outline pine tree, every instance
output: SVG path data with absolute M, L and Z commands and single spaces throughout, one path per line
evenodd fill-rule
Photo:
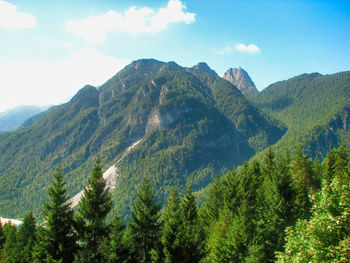
M 335 164 L 334 162 L 335 167 L 334 171 L 335 175 L 340 176 L 342 181 L 345 183 L 349 183 L 349 174 L 348 167 L 350 163 L 349 150 L 345 145 L 343 142 L 341 142 L 338 149 L 336 150 L 335 157 Z
M 183 261 L 182 252 L 181 236 L 181 231 L 182 223 L 181 225 L 180 202 L 178 195 L 177 190 L 173 189 L 168 199 L 167 205 L 164 210 L 163 219 L 164 225 L 162 231 L 162 240 L 163 250 L 165 258 L 165 263 L 179 262 L 179 263 Z
M 280 157 L 277 163 L 275 160 L 275 156 L 273 152 L 270 148 L 264 158 L 261 171 L 262 171 L 263 181 L 261 189 L 261 198 L 263 201 L 261 213 L 262 217 L 261 223 L 258 227 L 258 231 L 260 236 L 260 243 L 264 248 L 265 260 L 271 261 L 274 259 L 276 250 L 282 249 L 282 246 L 284 238 L 284 230 L 291 215 L 290 207 L 288 206 L 288 202 L 293 198 L 291 180 L 288 165 L 289 160 L 288 155 Z
M 129 252 L 126 244 L 124 238 L 124 233 L 125 227 L 120 218 L 118 214 L 117 209 L 115 209 L 114 216 L 112 221 L 108 227 L 108 231 L 109 233 L 107 238 L 106 238 L 102 247 L 102 252 L 104 256 L 105 261 L 109 263 L 114 263 L 125 262 L 128 258 Z
M 88 180 L 88 184 L 84 189 L 83 195 L 79 203 L 78 213 L 79 213 L 76 219 L 78 225 L 80 225 L 79 232 L 80 241 L 81 245 L 81 249 L 75 259 L 78 262 L 97 262 L 102 260 L 103 256 L 99 251 L 100 247 L 107 236 L 107 225 L 105 220 L 112 207 L 112 202 L 111 195 L 106 187 L 106 183 L 103 177 L 102 168 L 98 157 L 92 172 L 92 176 Z
M 20 259 L 18 251 L 19 252 L 17 240 L 17 231 L 16 227 L 9 222 L 4 225 L 5 240 L 6 240 L 1 251 L 1 258 L 3 262 L 10 263 L 15 263 L 19 262 Z
M 296 194 L 294 202 L 294 212 L 297 218 L 307 218 L 309 215 L 309 211 L 311 204 L 308 196 L 309 192 L 314 186 L 314 177 L 312 165 L 312 162 L 303 151 L 303 148 L 299 145 L 296 153 L 290 165 L 291 170 L 291 174 L 293 181 L 293 187 Z
M 3 247 L 4 242 L 5 244 L 5 236 L 2 223 L 1 220 L 0 218 L 0 252 Z M 1 257 L 1 252 L 0 254 L 0 259 Z
M 20 226 L 17 233 L 17 244 L 19 251 L 19 258 L 20 258 L 19 262 L 23 263 L 28 262 L 32 262 L 32 253 L 34 245 L 36 241 L 36 221 L 31 211 L 30 213 L 25 216 L 23 222 Z
M 131 216 L 132 220 L 129 224 L 131 233 L 130 234 L 134 248 L 130 248 L 135 252 L 135 257 L 138 262 L 147 263 L 151 261 L 151 251 L 154 250 L 159 251 L 160 229 L 159 215 L 160 208 L 160 204 L 155 202 L 153 190 L 150 182 L 147 178 L 143 178 L 140 189 L 137 193 L 137 196 L 132 208 Z
M 329 183 L 333 180 L 335 173 L 335 163 L 336 159 L 335 155 L 335 151 L 334 149 L 330 149 L 327 153 L 327 155 L 324 161 L 323 160 L 323 165 L 326 169 L 324 176 L 324 177 L 327 181 Z
M 68 201 L 69 199 L 66 194 L 67 190 L 64 180 L 64 176 L 61 169 L 59 167 L 53 176 L 54 180 L 48 191 L 49 198 L 49 202 L 46 202 L 42 211 L 45 227 L 39 226 L 37 234 L 37 241 L 34 248 L 33 254 L 34 262 L 63 261 L 61 263 L 72 262 L 74 257 L 74 253 L 76 249 L 76 239 L 74 230 L 73 211 Z
M 261 200 L 259 200 L 259 188 L 262 184 L 262 180 L 260 172 L 260 163 L 257 161 L 253 161 L 250 166 L 247 162 L 244 164 L 240 172 L 239 181 L 239 186 L 237 190 L 237 195 L 239 196 L 240 200 L 236 215 L 234 218 L 236 223 L 231 225 L 229 233 L 229 240 L 232 240 L 231 245 L 234 249 L 234 253 L 238 256 L 237 258 L 239 262 L 244 261 L 248 254 L 251 245 L 255 245 L 261 241 L 257 233 L 257 225 L 259 217 L 261 217 L 260 213 Z
M 204 223 L 203 227 L 208 231 L 211 224 L 217 220 L 218 220 L 219 216 L 219 212 L 220 210 L 223 206 L 223 189 L 222 191 L 223 186 L 221 183 L 221 181 L 217 175 L 216 177 L 210 186 L 208 196 L 205 202 L 205 206 L 201 208 L 200 212 L 200 216 L 202 220 Z
M 222 203 L 224 203 L 218 207 L 222 209 L 226 206 L 232 211 L 236 211 L 239 204 L 239 198 L 237 194 L 237 190 L 239 186 L 239 182 L 237 172 L 235 168 L 233 168 L 233 170 L 228 172 L 221 177 L 220 183 L 222 190 Z
M 181 238 L 182 254 L 182 262 L 186 263 L 195 262 L 199 262 L 203 255 L 204 245 L 204 235 L 203 231 L 200 227 L 195 198 L 192 192 L 191 186 L 189 183 L 187 187 L 186 193 L 182 199 L 180 207 L 181 208 L 182 232 Z

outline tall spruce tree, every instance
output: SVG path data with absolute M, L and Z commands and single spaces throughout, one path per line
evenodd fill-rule
M 73 262 L 74 254 L 76 250 L 76 238 L 74 230 L 73 210 L 72 210 L 71 205 L 68 201 L 69 199 L 66 194 L 67 189 L 64 180 L 64 176 L 61 169 L 59 167 L 53 176 L 54 178 L 53 182 L 48 191 L 49 198 L 49 202 L 46 202 L 42 211 L 45 227 L 40 226 L 37 233 L 37 241 L 34 248 L 33 255 L 34 262 L 50 262 L 60 261 L 63 263 Z
M 168 199 L 166 207 L 165 207 L 162 220 L 164 223 L 162 230 L 162 237 L 161 239 L 166 263 L 176 263 L 176 262 L 180 263 L 183 259 L 182 255 L 181 232 L 182 228 L 181 219 L 180 202 L 177 190 L 173 189 Z
M 2 223 L 0 218 L 0 251 L 3 247 L 4 242 L 5 244 L 5 236 Z M 0 259 L 1 257 L 1 252 L 0 254 Z
M 288 206 L 288 202 L 291 198 L 289 195 L 292 190 L 291 188 L 288 164 L 283 162 L 288 160 L 286 159 L 282 159 L 286 157 L 280 157 L 281 161 L 276 162 L 275 154 L 270 147 L 264 157 L 261 169 L 263 180 L 261 188 L 261 195 L 262 203 L 260 212 L 262 216 L 261 220 L 261 224 L 258 225 L 258 233 L 260 236 L 260 243 L 264 248 L 265 260 L 271 262 L 275 257 L 275 251 L 282 248 L 284 237 L 284 229 L 289 219 L 290 213 Z
M 223 205 L 223 193 L 221 181 L 217 175 L 216 177 L 210 186 L 209 191 L 207 198 L 205 202 L 205 206 L 202 207 L 199 212 L 201 220 L 204 224 L 203 226 L 207 232 L 208 231 L 211 224 L 219 218 L 219 213 L 220 209 Z
M 34 245 L 36 241 L 36 222 L 35 217 L 34 217 L 32 212 L 29 212 L 24 218 L 23 222 L 20 226 L 17 233 L 17 244 L 19 252 L 19 262 L 21 263 L 32 262 L 32 253 Z
M 99 158 L 97 158 L 92 172 L 92 176 L 88 179 L 88 185 L 84 188 L 84 192 L 80 201 L 78 209 L 79 214 L 76 218 L 77 223 L 80 227 L 78 228 L 81 249 L 76 256 L 75 261 L 78 262 L 100 262 L 104 257 L 100 251 L 100 247 L 103 243 L 103 241 L 107 236 L 107 225 L 105 220 L 112 207 L 112 202 L 111 195 L 106 186 L 106 182 L 103 176 L 102 169 Z
M 130 237 L 132 240 L 133 248 L 131 248 L 135 255 L 137 262 L 147 263 L 151 261 L 151 250 L 155 251 L 159 253 L 160 227 L 160 219 L 159 221 L 160 213 L 160 204 L 155 201 L 154 193 L 149 180 L 144 177 L 142 181 L 140 189 L 137 193 L 137 196 L 132 208 L 131 219 L 133 220 L 129 223 L 130 227 Z
M 182 262 L 186 263 L 195 262 L 199 262 L 203 256 L 204 246 L 204 233 L 199 222 L 195 197 L 192 192 L 192 189 L 190 184 L 187 185 L 186 193 L 182 199 L 180 207 L 181 209 L 182 231 L 181 239 L 182 253 Z
M 327 153 L 327 155 L 323 162 L 323 166 L 327 169 L 325 169 L 324 178 L 328 183 L 332 181 L 334 177 L 335 173 L 335 163 L 336 159 L 335 154 L 335 150 L 330 148 L 330 149 Z
M 18 251 L 19 252 L 17 240 L 17 231 L 16 226 L 11 224 L 11 222 L 7 222 L 4 226 L 5 239 L 6 239 L 2 249 L 1 252 L 1 262 L 11 263 L 15 263 L 19 262 L 20 259 Z
M 103 245 L 101 249 L 104 256 L 104 261 L 108 263 L 116 263 L 127 262 L 128 257 L 129 255 L 129 251 L 126 243 L 124 237 L 124 233 L 125 227 L 118 213 L 117 208 L 115 208 L 114 216 L 111 223 L 109 224 L 108 229 L 109 234 L 105 240 Z
M 312 184 L 313 173 L 312 164 L 311 160 L 303 153 L 303 148 L 299 145 L 296 153 L 291 162 L 290 166 L 291 170 L 291 174 L 293 181 L 293 187 L 296 194 L 294 202 L 294 212 L 297 218 L 307 218 L 309 215 L 309 210 L 311 206 L 311 203 L 308 196 L 310 188 L 311 188 Z

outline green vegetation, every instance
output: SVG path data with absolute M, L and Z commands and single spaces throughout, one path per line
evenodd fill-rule
M 23 217 L 24 213 L 31 210 L 40 219 L 40 205 L 49 200 L 45 191 L 52 181 L 52 174 L 60 164 L 67 179 L 67 191 L 71 196 L 82 190 L 89 176 L 84 172 L 93 168 L 95 157 L 101 156 L 101 167 L 105 170 L 122 158 L 118 165 L 120 174 L 113 199 L 120 204 L 119 212 L 123 218 L 130 214 L 130 207 L 136 197 L 134 187 L 140 183 L 145 174 L 154 185 L 156 200 L 164 203 L 173 185 L 177 187 L 182 195 L 188 181 L 192 182 L 193 189 L 197 191 L 209 184 L 215 175 L 242 163 L 246 159 L 278 140 L 283 135 L 283 129 L 256 108 L 251 106 L 235 87 L 206 66 L 183 68 L 173 62 L 165 63 L 153 60 L 139 60 L 130 64 L 103 85 L 97 89 L 91 86 L 85 86 L 68 103 L 51 108 L 39 116 L 28 121 L 23 128 L 11 133 L 0 134 L 0 213 L 9 217 Z M 141 138 L 143 140 L 125 156 L 126 149 Z
M 204 63 L 191 68 L 183 68 L 172 62 L 166 63 L 153 60 L 139 60 L 130 64 L 99 88 L 85 86 L 67 103 L 53 108 L 30 120 L 18 131 L 0 134 L 0 212 L 7 217 L 23 216 L 26 211 L 33 210 L 33 214 L 27 214 L 19 230 L 9 224 L 0 228 L 0 262 L 270 262 L 310 261 L 345 262 L 349 259 L 349 229 L 346 223 L 349 219 L 349 153 L 346 147 L 349 143 L 350 133 L 349 72 L 325 76 L 318 74 L 306 74 L 272 85 L 260 94 L 248 96 L 251 103 L 230 83 L 222 79 Z M 108 193 L 102 171 L 117 164 L 118 180 L 113 194 Z M 76 212 L 70 206 L 69 197 L 84 189 L 84 193 Z M 344 142 L 337 150 L 331 150 L 326 154 L 330 144 L 338 145 L 341 137 Z M 36 227 L 34 214 L 42 224 Z M 87 171 L 93 171 L 90 178 Z M 115 213 L 111 214 L 113 203 Z
M 0 116 L 0 133 L 2 132 L 6 132 L 15 130 L 19 128 L 27 119 L 37 115 L 38 114 L 47 109 L 47 107 L 29 106 L 19 106 L 2 113 L 1 111 Z
M 102 175 L 102 168 L 100 165 L 100 160 L 97 158 L 91 177 L 88 181 L 88 185 L 84 188 L 84 192 L 78 204 L 78 215 L 76 216 L 78 239 L 80 243 L 78 254 L 76 252 L 75 262 L 100 262 L 103 257 L 102 252 L 95 248 L 101 247 L 108 234 L 107 229 L 107 225 L 105 221 L 107 215 L 110 211 L 112 207 L 111 195 L 106 187 L 106 183 Z
M 62 263 L 72 262 L 76 248 L 76 240 L 73 227 L 74 225 L 73 216 L 73 212 L 68 201 L 64 179 L 61 169 L 57 169 L 56 173 L 53 175 L 54 180 L 48 192 L 50 201 L 45 203 L 42 212 L 45 226 L 39 226 L 37 233 L 37 241 L 34 247 L 33 256 L 33 262 L 58 262 L 60 259 Z
M 248 96 L 248 100 L 257 107 L 280 122 L 287 127 L 287 132 L 278 142 L 274 147 L 277 151 L 282 152 L 286 150 L 290 150 L 295 151 L 296 142 L 302 143 L 308 153 L 312 156 L 324 157 L 330 144 L 334 145 L 338 145 L 341 138 L 348 145 L 350 145 L 349 135 L 350 127 L 350 88 L 349 84 L 350 80 L 350 72 L 342 72 L 331 75 L 322 75 L 317 73 L 307 74 L 303 74 L 285 81 L 281 81 L 271 85 L 265 89 L 259 94 L 252 94 Z
M 350 260 L 349 242 L 350 238 L 350 151 L 342 143 L 338 149 L 331 149 L 322 163 L 307 157 L 300 147 L 292 158 L 287 154 L 276 156 L 271 147 L 268 149 L 262 161 L 245 162 L 239 171 L 234 169 L 215 179 L 209 190 L 208 197 L 199 211 L 189 183 L 185 194 L 181 198 L 176 189 L 172 190 L 164 209 L 160 211 L 160 204 L 156 202 L 152 185 L 144 176 L 132 208 L 132 216 L 125 226 L 117 212 L 117 207 L 111 223 L 106 223 L 105 218 L 111 207 L 111 199 L 105 188 L 105 181 L 102 177 L 101 167 L 97 161 L 74 220 L 73 211 L 69 208 L 62 174 L 60 170 L 55 173 L 53 183 L 49 190 L 50 202 L 45 204 L 43 211 L 45 227 L 36 225 L 33 215 L 29 213 L 18 230 L 9 223 L 0 228 L 3 232 L 2 245 L 0 252 L 0 262 L 174 262 L 346 262 Z

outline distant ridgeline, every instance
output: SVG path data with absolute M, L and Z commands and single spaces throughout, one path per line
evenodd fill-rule
M 303 74 L 293 78 L 270 85 L 259 94 L 251 94 L 247 97 L 250 102 L 264 112 L 282 123 L 288 130 L 275 146 L 278 151 L 294 150 L 299 142 L 303 145 L 310 156 L 316 156 L 322 159 L 331 144 L 337 146 L 341 138 L 348 146 L 350 143 L 350 72 L 342 72 L 337 74 L 327 75 L 322 75 L 318 73 L 307 74 Z
M 19 106 L 5 112 L 1 112 L 0 115 L 0 133 L 3 132 L 11 131 L 15 130 L 21 126 L 26 120 L 40 113 L 48 108 L 49 107 L 29 106 Z
M 72 196 L 82 191 L 96 158 L 100 156 L 103 171 L 113 167 L 115 178 L 110 178 L 114 185 L 113 199 L 119 204 L 121 215 L 127 215 L 135 196 L 135 187 L 144 175 L 154 184 L 156 200 L 164 201 L 170 193 L 171 187 L 176 186 L 182 194 L 189 180 L 196 192 L 212 182 L 216 174 L 224 172 L 263 151 L 270 145 L 276 145 L 276 150 L 293 149 L 298 142 L 305 144 L 312 155 L 324 156 L 330 142 L 337 145 L 341 136 L 348 143 L 349 133 L 348 110 L 349 88 L 349 73 L 313 77 L 306 75 L 307 82 L 289 80 L 272 85 L 260 94 L 255 92 L 244 95 L 230 82 L 220 77 L 204 63 L 200 63 L 191 68 L 184 68 L 173 62 L 166 63 L 150 59 L 142 59 L 131 63 L 100 87 L 85 86 L 67 103 L 51 108 L 29 120 L 17 131 L 0 134 L 0 214 L 7 217 L 20 217 L 30 210 L 40 216 L 40 206 L 47 198 L 47 187 L 51 184 L 53 171 L 60 165 L 67 179 L 68 193 Z M 270 89 L 275 99 L 270 104 L 267 95 Z

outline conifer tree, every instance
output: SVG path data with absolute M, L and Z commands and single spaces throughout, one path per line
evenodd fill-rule
M 159 252 L 160 228 L 159 215 L 160 208 L 160 204 L 155 202 L 154 193 L 150 181 L 144 177 L 142 181 L 140 189 L 137 193 L 137 196 L 132 208 L 131 219 L 133 220 L 129 223 L 130 227 L 130 238 L 132 239 L 131 243 L 136 247 L 130 249 L 134 251 L 137 262 L 147 263 L 151 261 L 151 250 Z
M 161 239 L 163 247 L 163 251 L 165 258 L 165 262 L 168 263 L 176 262 L 180 263 L 183 259 L 182 255 L 181 232 L 182 229 L 180 209 L 180 199 L 179 201 L 177 190 L 173 189 L 168 199 L 167 205 L 164 210 L 163 219 L 162 217 L 164 223 L 162 231 L 162 237 Z
M 5 241 L 5 242 L 1 251 L 1 256 L 2 262 L 11 263 L 16 263 L 20 261 L 17 239 L 17 230 L 15 226 L 10 223 L 12 222 L 8 222 L 4 225 Z
M 239 204 L 239 199 L 237 194 L 237 190 L 239 186 L 238 178 L 236 169 L 234 168 L 230 171 L 223 175 L 220 181 L 221 186 L 222 190 L 222 204 L 218 207 L 222 209 L 226 206 L 232 211 L 236 211 Z
M 181 210 L 182 230 L 183 232 L 181 236 L 182 254 L 182 262 L 186 263 L 195 262 L 199 262 L 203 255 L 204 243 L 204 235 L 203 231 L 200 227 L 195 198 L 192 192 L 191 186 L 189 183 L 187 187 L 186 193 L 182 199 L 180 206 Z
M 348 167 L 349 169 L 348 165 L 350 164 L 349 149 L 348 150 L 343 142 L 341 142 L 335 154 L 335 166 L 334 173 L 339 176 L 341 176 L 340 180 L 341 179 L 344 183 L 349 183 L 348 178 L 348 171 L 349 173 Z
M 3 247 L 4 242 L 5 244 L 5 236 L 2 223 L 0 218 L 0 251 Z M 1 252 L 0 254 L 0 259 L 1 257 Z
M 294 202 L 294 212 L 297 218 L 307 218 L 309 215 L 309 211 L 311 204 L 308 196 L 309 192 L 314 186 L 314 177 L 312 165 L 311 161 L 303 151 L 303 148 L 299 145 L 296 153 L 290 165 L 291 170 L 291 174 L 293 181 L 293 187 L 296 194 Z
M 292 198 L 292 190 L 288 165 L 288 156 L 284 156 L 280 157 L 278 163 L 276 161 L 275 155 L 271 148 L 269 148 L 267 153 L 264 157 L 261 170 L 262 171 L 263 181 L 261 189 L 263 203 L 261 207 L 262 209 L 260 212 L 262 216 L 261 224 L 258 225 L 258 232 L 261 237 L 259 243 L 264 247 L 265 260 L 273 261 L 275 255 L 275 251 L 282 248 L 284 237 L 284 230 L 291 214 L 289 210 L 288 203 Z
M 277 251 L 278 262 L 350 262 L 350 186 L 349 182 L 350 174 L 348 161 L 349 157 L 345 147 L 339 147 L 341 154 L 337 155 L 339 167 L 335 164 L 335 172 L 332 181 L 324 180 L 322 188 L 315 196 L 310 218 L 306 219 L 299 219 L 294 226 L 287 228 L 287 232 L 285 250 L 283 253 Z
M 207 232 L 210 225 L 210 224 L 217 220 L 218 220 L 219 216 L 220 209 L 222 208 L 223 204 L 223 189 L 222 191 L 223 186 L 218 176 L 216 176 L 216 177 L 210 186 L 209 191 L 207 198 L 205 202 L 205 206 L 200 209 L 199 213 L 201 218 L 204 223 L 203 227 L 205 227 Z
M 74 229 L 73 211 L 68 201 L 69 199 L 66 194 L 67 190 L 64 180 L 64 176 L 61 169 L 59 167 L 53 176 L 54 180 L 48 191 L 49 198 L 49 202 L 44 203 L 44 207 L 42 211 L 45 227 L 39 226 L 37 234 L 37 241 L 34 248 L 33 254 L 34 262 L 50 262 L 60 261 L 63 263 L 72 262 L 74 257 L 74 253 L 76 249 L 76 239 Z
M 325 168 L 325 172 L 324 177 L 327 181 L 328 183 L 332 181 L 334 177 L 335 171 L 335 163 L 336 159 L 335 155 L 335 151 L 334 149 L 330 149 L 327 153 L 327 155 L 324 161 L 323 160 L 323 165 Z
M 125 227 L 120 218 L 118 214 L 117 208 L 115 208 L 114 216 L 111 223 L 108 227 L 108 231 L 109 233 L 107 237 L 104 241 L 102 248 L 102 254 L 103 252 L 105 262 L 109 263 L 113 263 L 126 262 L 129 256 L 129 252 L 126 244 L 124 238 L 124 233 Z
M 25 216 L 23 222 L 20 226 L 17 233 L 17 244 L 19 252 L 19 262 L 23 263 L 28 262 L 32 262 L 32 253 L 34 245 L 36 241 L 36 221 L 34 217 L 32 212 L 31 212 Z
M 92 172 L 92 176 L 88 179 L 88 185 L 84 188 L 84 192 L 80 201 L 78 209 L 79 214 L 76 218 L 77 224 L 81 227 L 78 229 L 81 246 L 81 249 L 75 259 L 78 262 L 98 262 L 102 260 L 103 256 L 101 252 L 99 251 L 104 239 L 107 237 L 107 225 L 105 220 L 112 207 L 112 202 L 111 195 L 106 187 L 106 182 L 103 176 L 102 169 L 99 158 L 97 158 Z

